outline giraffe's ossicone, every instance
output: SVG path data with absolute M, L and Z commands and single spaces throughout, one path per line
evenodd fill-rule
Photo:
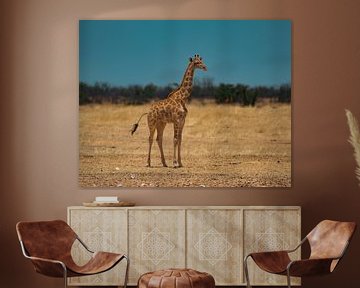
M 180 86 L 173 91 L 163 100 L 153 103 L 150 108 L 150 111 L 141 115 L 138 121 L 133 126 L 131 130 L 132 135 L 138 127 L 140 121 L 143 116 L 147 114 L 148 125 L 150 134 L 149 137 L 149 144 L 147 166 L 151 168 L 151 152 L 154 134 L 156 129 L 157 133 L 156 140 L 160 149 L 161 161 L 164 167 L 167 167 L 163 151 L 162 143 L 163 141 L 163 132 L 167 123 L 173 123 L 174 127 L 174 146 L 173 163 L 174 167 L 182 167 L 181 154 L 182 133 L 184 126 L 187 113 L 186 103 L 191 94 L 195 69 L 201 69 L 207 72 L 207 69 L 200 56 L 196 54 L 194 57 L 191 57 L 185 72 Z

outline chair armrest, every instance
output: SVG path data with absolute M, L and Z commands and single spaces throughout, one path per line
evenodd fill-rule
M 261 269 L 270 273 L 274 273 L 279 274 L 285 272 L 286 270 L 287 265 L 291 262 L 291 259 L 290 259 L 287 251 L 269 251 L 265 252 L 259 252 L 251 253 L 246 257 L 244 261 L 246 262 L 247 258 L 251 257 L 254 261 Z
M 295 248 L 286 250 L 271 251 L 259 252 L 253 252 L 248 254 L 245 258 L 245 259 L 252 255 L 257 253 L 266 254 L 270 255 L 275 253 L 276 254 L 282 254 L 286 253 L 286 254 L 294 252 L 299 248 L 306 242 L 307 238 L 306 237 L 301 240 L 301 241 Z
M 90 250 L 90 248 L 80 239 L 78 235 L 76 235 L 76 238 L 88 252 L 92 253 L 96 253 L 94 251 Z
M 328 274 L 332 272 L 332 265 L 333 261 L 338 261 L 339 258 L 320 258 L 316 259 L 307 259 L 291 261 L 287 266 L 287 270 L 290 276 L 297 276 L 297 277 L 317 275 L 326 274 Z
M 285 250 L 286 252 L 290 253 L 294 252 L 299 248 L 306 242 L 307 238 L 305 238 L 307 237 L 303 238 L 299 244 L 294 248 L 289 250 Z
M 38 257 L 28 256 L 25 257 L 33 261 L 47 262 L 55 264 L 59 264 L 64 267 L 66 267 L 64 263 L 62 261 L 50 259 Z
M 284 255 L 288 255 L 288 251 L 286 250 L 280 250 L 278 251 L 271 251 L 257 252 L 253 252 L 248 254 L 247 257 L 252 256 L 250 257 L 255 257 L 261 255 L 266 256 L 264 257 L 275 256 Z
M 53 277 L 66 277 L 67 271 L 66 265 L 61 261 L 52 259 L 48 259 L 39 257 L 30 256 L 27 252 L 22 241 L 20 241 L 21 249 L 22 247 L 22 252 L 25 258 L 30 259 L 35 269 L 38 273 Z
M 42 258 L 38 257 L 26 256 L 26 258 L 30 259 L 33 265 L 34 265 L 35 271 L 39 273 L 47 276 L 56 277 L 63 277 L 67 275 L 67 270 L 66 266 L 62 261 L 50 259 Z

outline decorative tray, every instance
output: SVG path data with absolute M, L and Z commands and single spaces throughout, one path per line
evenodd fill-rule
M 83 206 L 88 207 L 128 207 L 135 206 L 135 203 L 131 202 L 120 201 L 119 203 L 105 203 L 107 202 L 101 203 L 85 202 L 84 201 Z

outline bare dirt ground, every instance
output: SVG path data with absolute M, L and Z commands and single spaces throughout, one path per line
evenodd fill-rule
M 192 102 L 188 107 L 188 113 L 183 133 L 182 152 L 183 168 L 171 168 L 172 163 L 173 143 L 173 124 L 168 124 L 165 129 L 163 146 L 166 160 L 169 167 L 162 167 L 159 150 L 154 138 L 152 153 L 152 168 L 146 167 L 148 148 L 148 130 L 146 116 L 141 120 L 138 130 L 132 137 L 130 131 L 132 124 L 136 122 L 141 114 L 148 111 L 149 105 L 130 106 L 122 105 L 92 105 L 80 106 L 80 121 L 79 144 L 80 152 L 79 183 L 81 187 L 291 187 L 291 106 L 286 104 L 271 104 L 255 107 L 243 107 L 236 105 L 218 105 L 210 103 L 205 104 Z

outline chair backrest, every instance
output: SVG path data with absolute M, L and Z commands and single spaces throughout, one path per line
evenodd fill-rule
M 21 222 L 17 223 L 16 228 L 19 240 L 22 241 L 27 252 L 31 256 L 43 258 L 60 260 L 68 257 L 72 246 L 77 237 L 74 231 L 67 224 L 67 223 L 61 220 L 56 220 L 52 221 L 28 222 Z
M 356 227 L 356 222 L 341 222 L 328 220 L 324 220 L 319 223 L 307 236 L 310 245 L 311 251 L 310 258 L 336 258 L 342 256 L 355 231 Z M 333 268 L 335 268 L 337 261 L 335 265 Z

